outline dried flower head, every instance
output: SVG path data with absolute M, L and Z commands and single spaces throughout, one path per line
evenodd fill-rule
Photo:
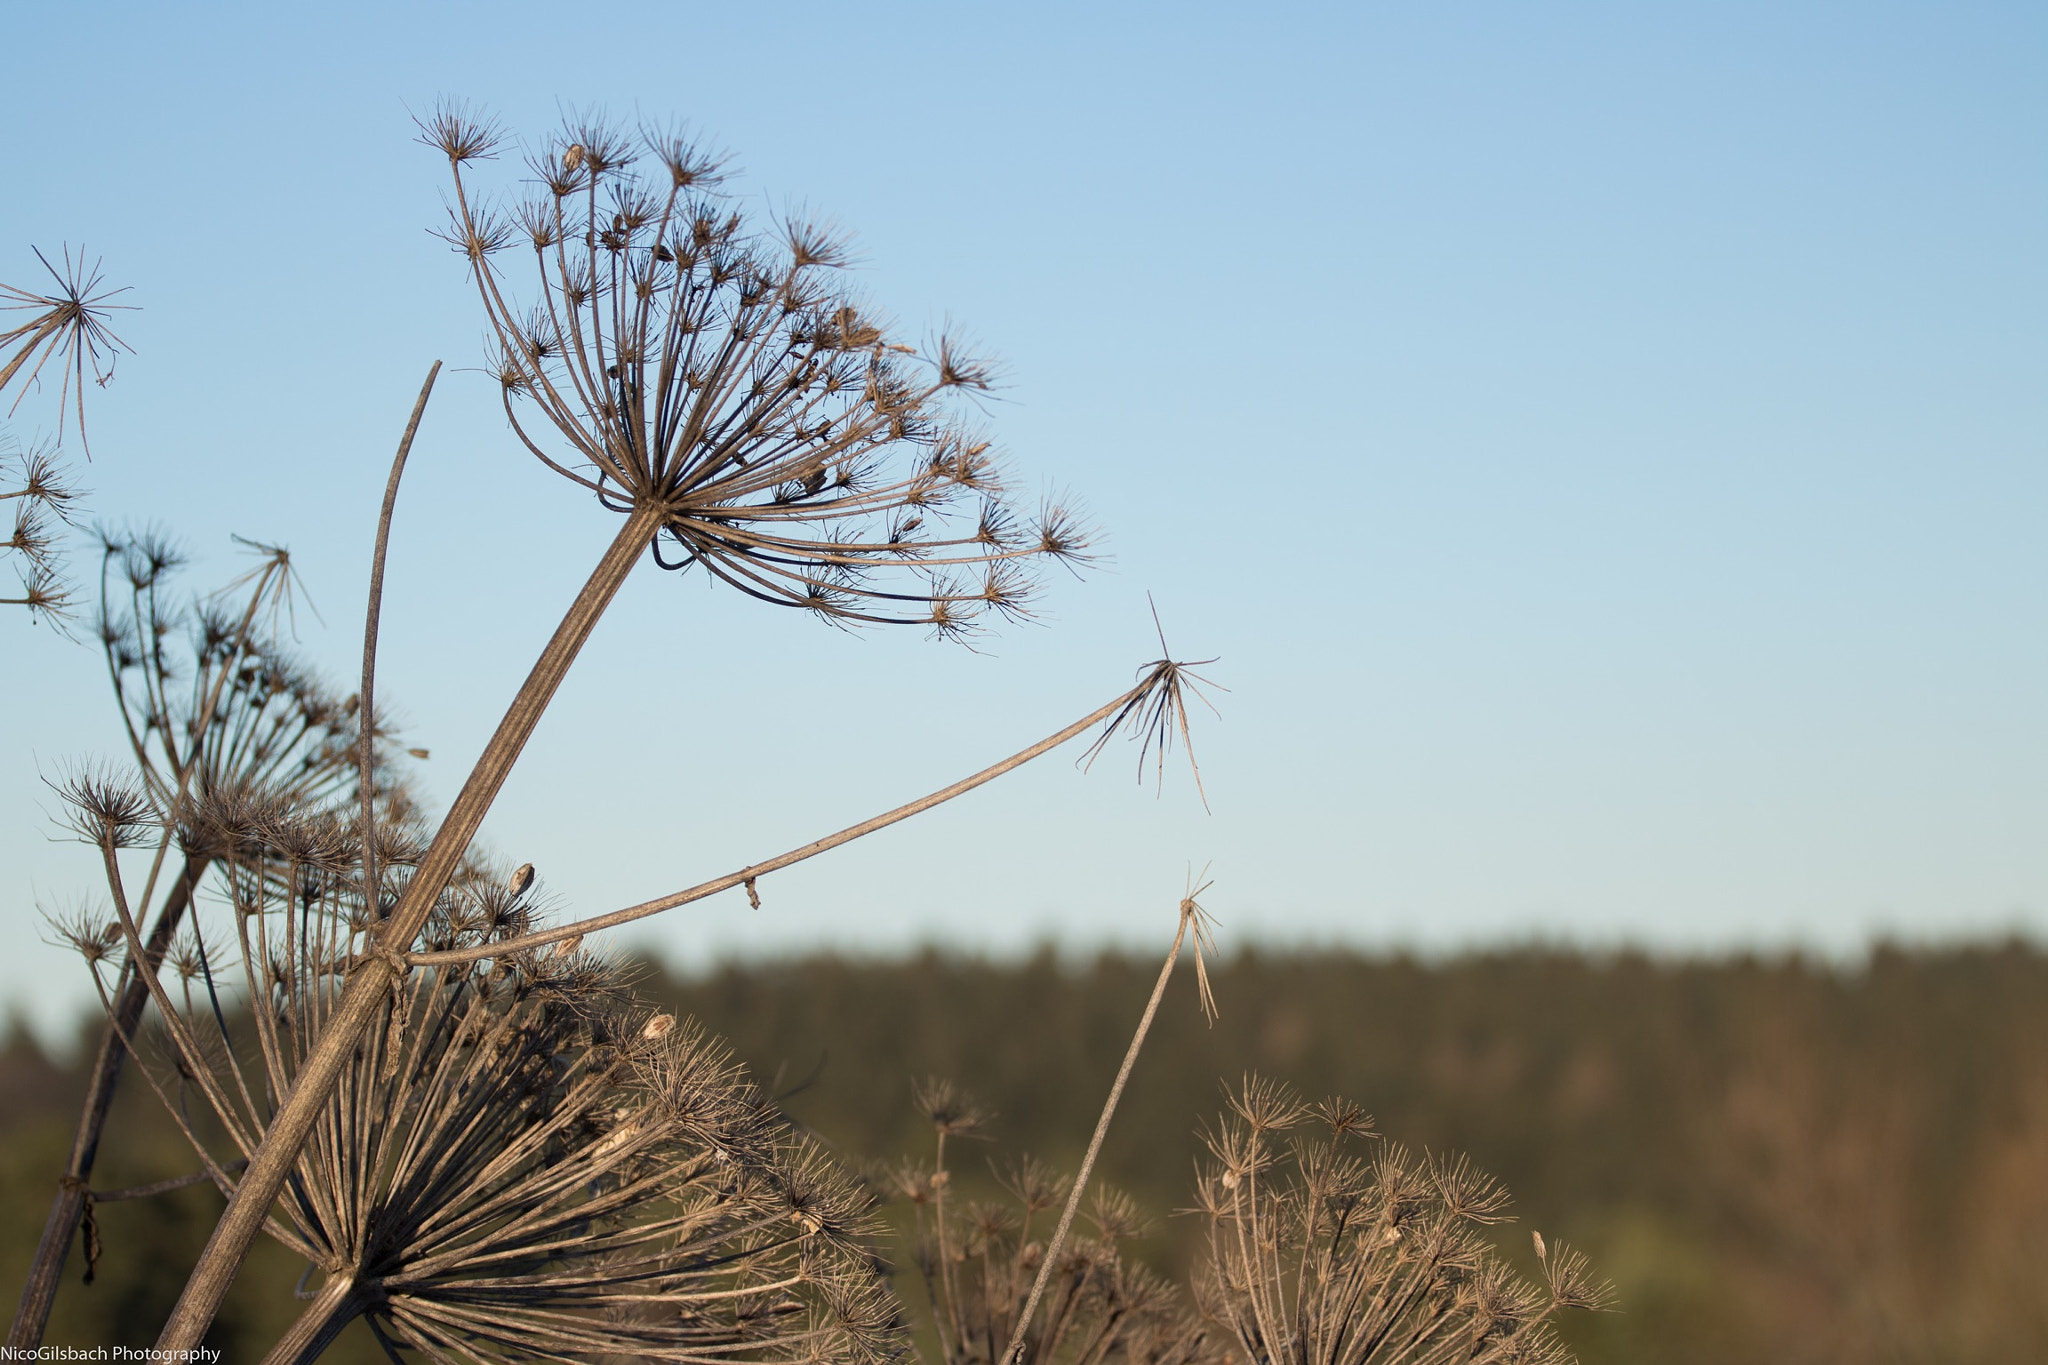
M 1034 587 L 1020 566 L 1033 559 L 1084 560 L 1088 541 L 1071 508 L 1053 500 L 1028 523 L 1009 505 L 989 442 L 957 418 L 955 400 L 988 392 L 991 370 L 948 336 L 922 350 L 901 342 L 837 280 L 849 257 L 840 233 L 797 216 L 757 228 L 719 191 L 723 161 L 678 131 L 650 130 L 633 139 L 600 120 L 574 120 L 526 158 L 536 188 L 509 211 L 478 198 L 465 172 L 499 143 L 494 127 L 453 107 L 422 121 L 423 140 L 447 157 L 455 189 L 447 240 L 468 260 L 492 330 L 505 413 L 530 453 L 616 510 L 660 509 L 655 559 L 673 570 L 697 567 L 742 593 L 841 622 L 923 623 L 938 635 L 960 636 L 986 614 L 1027 615 Z M 505 253 L 531 255 L 531 297 L 515 298 Z
M 942 1128 L 938 1165 L 930 1171 L 907 1166 L 894 1183 L 915 1207 L 915 1257 L 944 1365 L 994 1365 L 1011 1342 L 1040 1272 L 1055 1219 L 1047 1217 L 1070 1188 L 1067 1179 L 1029 1157 L 997 1174 L 1012 1200 L 1005 1203 L 947 1201 Z M 1148 1222 L 1127 1195 L 1097 1187 L 1086 1216 L 1090 1235 L 1070 1236 L 1059 1248 L 1049 1289 L 1022 1341 L 1022 1359 L 1037 1365 L 1087 1365 L 1120 1359 L 1136 1365 L 1186 1365 L 1216 1361 L 1212 1334 L 1189 1313 L 1179 1293 L 1146 1268 L 1123 1257 L 1119 1244 L 1144 1232 Z M 917 1107 L 929 1114 L 933 1106 L 925 1101 L 944 1083 L 924 1086 Z
M 1226 1113 L 1205 1136 L 1211 1159 L 1197 1175 L 1197 1206 L 1211 1224 L 1207 1255 L 1196 1272 L 1195 1293 L 1203 1313 L 1225 1331 L 1234 1358 L 1256 1365 L 1283 1360 L 1302 1365 L 1419 1365 L 1423 1362 L 1561 1362 L 1570 1360 L 1551 1324 L 1560 1309 L 1602 1307 L 1608 1296 L 1577 1253 L 1555 1245 L 1541 1262 L 1547 1283 L 1535 1286 L 1515 1276 L 1482 1232 L 1505 1217 L 1506 1191 L 1462 1158 L 1414 1158 L 1392 1144 L 1359 1155 L 1354 1143 L 1370 1136 L 1370 1120 L 1347 1101 L 1305 1106 L 1282 1088 L 1252 1077 L 1230 1097 Z M 1322 1131 L 1281 1144 L 1281 1135 L 1311 1122 Z
M 799 1137 L 720 1046 L 692 1024 L 657 1026 L 628 997 L 619 966 L 584 954 L 509 954 L 494 961 L 414 972 L 394 991 L 394 1027 L 374 1031 L 356 1054 L 268 1227 L 320 1277 L 307 1310 L 272 1359 L 308 1361 L 350 1320 L 363 1316 L 383 1343 L 436 1360 L 502 1361 L 618 1355 L 673 1360 L 863 1361 L 887 1358 L 895 1341 L 894 1312 L 870 1270 L 868 1196 Z M 353 973 L 376 951 L 346 824 L 287 818 L 269 822 L 269 839 L 224 857 L 235 938 L 226 948 L 199 940 L 173 958 L 194 964 L 181 999 L 156 989 L 163 1037 L 140 1053 L 149 1079 L 222 1191 L 257 1144 Z M 528 927 L 525 914 L 509 913 L 503 870 L 476 869 L 445 894 L 426 936 L 434 943 L 477 942 Z M 214 1141 L 184 1117 L 183 1095 L 197 1088 L 225 1137 Z
M 81 905 L 62 910 L 43 910 L 43 919 L 57 942 L 70 948 L 95 969 L 105 962 L 119 966 L 123 935 L 119 922 L 103 910 L 97 910 Z
M 986 1125 L 992 1116 L 948 1078 L 930 1077 L 914 1086 L 913 1102 L 917 1110 L 928 1118 L 940 1138 L 982 1136 Z
M 0 598 L 0 605 L 26 606 L 33 615 L 60 619 L 67 615 L 72 601 L 62 576 L 62 549 L 58 527 L 69 523 L 72 505 L 77 495 L 51 445 L 38 445 L 23 451 L 9 435 L 0 432 L 0 501 L 13 503 L 11 531 L 3 550 L 17 558 L 16 569 L 21 585 L 20 597 Z
M 353 795 L 358 778 L 359 707 L 356 697 L 339 697 L 290 655 L 277 624 L 291 602 L 289 563 L 280 550 L 265 553 L 274 573 L 262 590 L 231 604 L 222 593 L 189 599 L 176 589 L 174 578 L 187 556 L 161 532 L 102 533 L 101 605 L 96 627 L 138 772 L 154 799 L 169 807 L 181 788 L 209 798 L 232 790 L 257 795 L 306 814 Z M 404 802 L 387 731 L 373 726 L 374 777 L 386 799 Z
M 1108 723 L 1077 762 L 1085 771 L 1120 731 L 1139 744 L 1138 775 L 1142 783 L 1149 758 L 1154 761 L 1155 782 L 1163 788 L 1164 765 L 1177 737 L 1185 750 L 1200 799 L 1207 805 L 1188 721 L 1190 695 L 1216 715 L 1216 709 L 1202 689 L 1220 686 L 1194 670 L 1218 661 L 1214 658 L 1189 662 L 1176 662 L 1166 642 L 1155 604 L 1152 615 L 1162 649 L 1162 657 L 1138 670 L 1143 685 Z
M 148 841 L 151 834 L 161 828 L 162 813 L 141 784 L 108 767 L 80 768 L 53 785 L 68 808 L 62 820 L 81 840 L 109 850 L 136 847 Z
M 84 389 L 88 370 L 99 387 L 110 381 L 119 351 L 131 349 L 109 328 L 109 313 L 130 307 L 109 302 L 127 289 L 107 287 L 98 260 L 88 266 L 82 251 L 75 260 L 67 247 L 63 254 L 62 272 L 39 251 L 35 253 L 55 284 L 49 294 L 0 284 L 0 296 L 15 301 L 0 304 L 0 311 L 29 312 L 30 317 L 0 332 L 0 393 L 17 380 L 23 387 L 8 410 L 10 416 L 53 358 L 63 381 L 59 402 L 60 436 L 67 404 L 76 412 L 81 442 L 85 441 Z

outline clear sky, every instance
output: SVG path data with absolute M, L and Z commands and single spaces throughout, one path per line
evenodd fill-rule
M 195 587 L 235 572 L 231 532 L 289 543 L 322 615 L 301 617 L 301 647 L 340 680 L 352 673 L 375 509 L 392 446 L 428 363 L 451 365 L 423 427 L 395 531 L 382 687 L 422 746 L 428 791 L 448 798 L 614 522 L 513 447 L 479 364 L 482 328 L 459 261 L 434 239 L 444 172 L 409 122 L 442 95 L 473 99 L 536 138 L 570 108 L 689 123 L 734 154 L 749 207 L 809 206 L 857 234 L 864 288 L 914 331 L 958 322 L 1006 363 L 994 424 L 1022 481 L 1075 490 L 1105 532 L 1110 562 L 1051 593 L 1046 626 L 1011 629 L 975 654 L 903 633 L 849 637 L 649 568 L 627 584 L 485 829 L 576 909 L 607 910 L 752 862 L 973 770 L 1100 703 L 1156 652 L 1145 594 L 1156 595 L 1176 653 L 1216 656 L 1222 714 L 1198 734 L 1213 815 L 1172 775 L 1162 796 L 1134 784 L 1125 754 L 1083 776 L 1062 758 L 760 888 L 684 910 L 630 938 L 695 963 L 729 952 L 1163 943 L 1188 871 L 1210 864 L 1224 941 L 1450 946 L 1537 938 L 1711 949 L 2048 930 L 2048 11 L 2035 4 L 1747 4 L 529 6 L 13 5 L 0 24 L 10 166 L 0 198 L 0 280 L 33 281 L 31 246 L 86 245 L 143 308 L 120 324 L 136 351 L 94 407 L 93 515 L 165 525 L 198 554 Z M 0 743 L 0 994 L 49 1020 L 84 999 L 82 968 L 41 941 L 34 906 L 92 893 L 91 855 L 52 838 L 43 773 L 119 743 L 96 651 L 0 618 L 7 720 Z M 13 425 L 25 437 L 51 421 L 33 397 Z

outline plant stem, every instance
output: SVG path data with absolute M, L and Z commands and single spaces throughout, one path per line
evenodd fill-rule
M 374 766 L 374 679 L 388 543 L 400 482 L 415 436 L 442 363 L 436 359 L 426 377 L 395 456 L 382 503 L 375 544 L 366 613 L 359 705 L 360 731 L 358 761 L 364 896 L 371 915 L 381 908 L 376 841 Z
M 148 985 L 139 973 L 128 974 L 113 1015 L 103 1032 L 67 1168 L 54 1198 L 7 1341 L 7 1347 L 21 1352 L 40 1345 L 81 1215 L 100 1140 L 128 1051 L 123 1040 L 133 1035 L 149 999 Z M 159 965 L 176 933 L 207 863 L 205 858 L 188 858 L 167 896 L 144 948 L 152 969 Z
M 1048 1245 L 1030 1293 L 1008 1344 L 995 1365 L 1016 1365 L 1033 1316 L 1055 1266 L 1121 1096 L 1175 967 L 1195 911 L 1191 899 L 1182 902 L 1180 921 L 1173 942 L 1102 1111 L 1055 1232 Z
M 375 926 L 378 954 L 362 959 L 319 1040 L 302 1065 L 199 1260 L 157 1344 L 170 1352 L 198 1347 L 249 1248 L 365 1033 L 386 1007 L 400 970 L 394 959 L 411 944 L 454 875 L 492 802 L 583 644 L 668 514 L 658 504 L 635 507 L 571 606 L 507 710 L 388 919 Z
M 1060 746 L 1123 709 L 1155 685 L 1150 677 L 1143 683 L 1055 733 L 993 765 L 923 797 L 782 854 L 690 888 L 634 906 L 465 949 L 452 949 L 407 955 L 413 966 L 444 966 L 525 951 L 637 920 L 740 886 L 914 816 L 987 783 Z

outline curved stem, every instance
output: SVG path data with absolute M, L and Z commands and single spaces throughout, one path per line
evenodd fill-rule
M 387 551 L 396 499 L 409 452 L 442 363 L 438 358 L 429 370 L 397 450 L 387 482 L 376 536 L 366 615 L 360 693 L 359 787 L 361 803 L 363 883 L 368 912 L 374 916 L 382 903 L 378 891 L 373 765 L 374 723 L 373 689 Z

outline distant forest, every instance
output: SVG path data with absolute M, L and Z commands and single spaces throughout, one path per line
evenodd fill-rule
M 1617 1287 L 1620 1311 L 1567 1323 L 1583 1360 L 1594 1362 L 2008 1362 L 2048 1360 L 2048 953 L 2019 943 L 1935 950 L 1878 949 L 1853 970 L 1793 958 L 1680 961 L 1528 950 L 1433 961 L 1343 954 L 1238 954 L 1213 970 L 1222 1020 L 1205 1028 L 1185 966 L 1167 1000 L 1105 1149 L 1101 1173 L 1156 1216 L 1140 1254 L 1171 1273 L 1189 1261 L 1197 1220 L 1182 1217 L 1202 1125 L 1220 1107 L 1220 1085 L 1256 1071 L 1314 1097 L 1338 1093 L 1364 1104 L 1389 1142 L 1468 1154 L 1514 1192 L 1517 1222 L 1501 1229 L 1503 1247 L 1528 1259 L 1530 1229 L 1582 1246 Z M 930 953 L 906 960 L 793 959 L 682 977 L 648 965 L 640 989 L 719 1032 L 794 1117 L 852 1163 L 874 1171 L 930 1153 L 930 1127 L 910 1105 L 916 1079 L 950 1077 L 994 1113 L 986 1156 L 1035 1155 L 1070 1170 L 1078 1160 L 1158 964 L 1112 956 L 1077 963 L 1048 954 L 1005 964 Z M 97 1282 L 83 1287 L 84 1248 L 76 1250 L 47 1340 L 54 1344 L 131 1343 L 151 1337 L 218 1209 L 218 1195 L 197 1187 L 149 1199 L 99 1204 Z M 11 1308 L 68 1142 L 80 1081 L 16 1029 L 0 1054 L 0 1261 Z M 106 1190 L 184 1174 L 195 1167 L 146 1093 L 126 1093 L 95 1184 Z M 298 1267 L 267 1246 L 251 1264 L 213 1338 L 237 1360 L 254 1354 L 292 1315 Z M 379 1359 L 367 1336 L 339 1344 L 334 1359 Z M 982 1153 L 955 1153 L 963 1181 Z

